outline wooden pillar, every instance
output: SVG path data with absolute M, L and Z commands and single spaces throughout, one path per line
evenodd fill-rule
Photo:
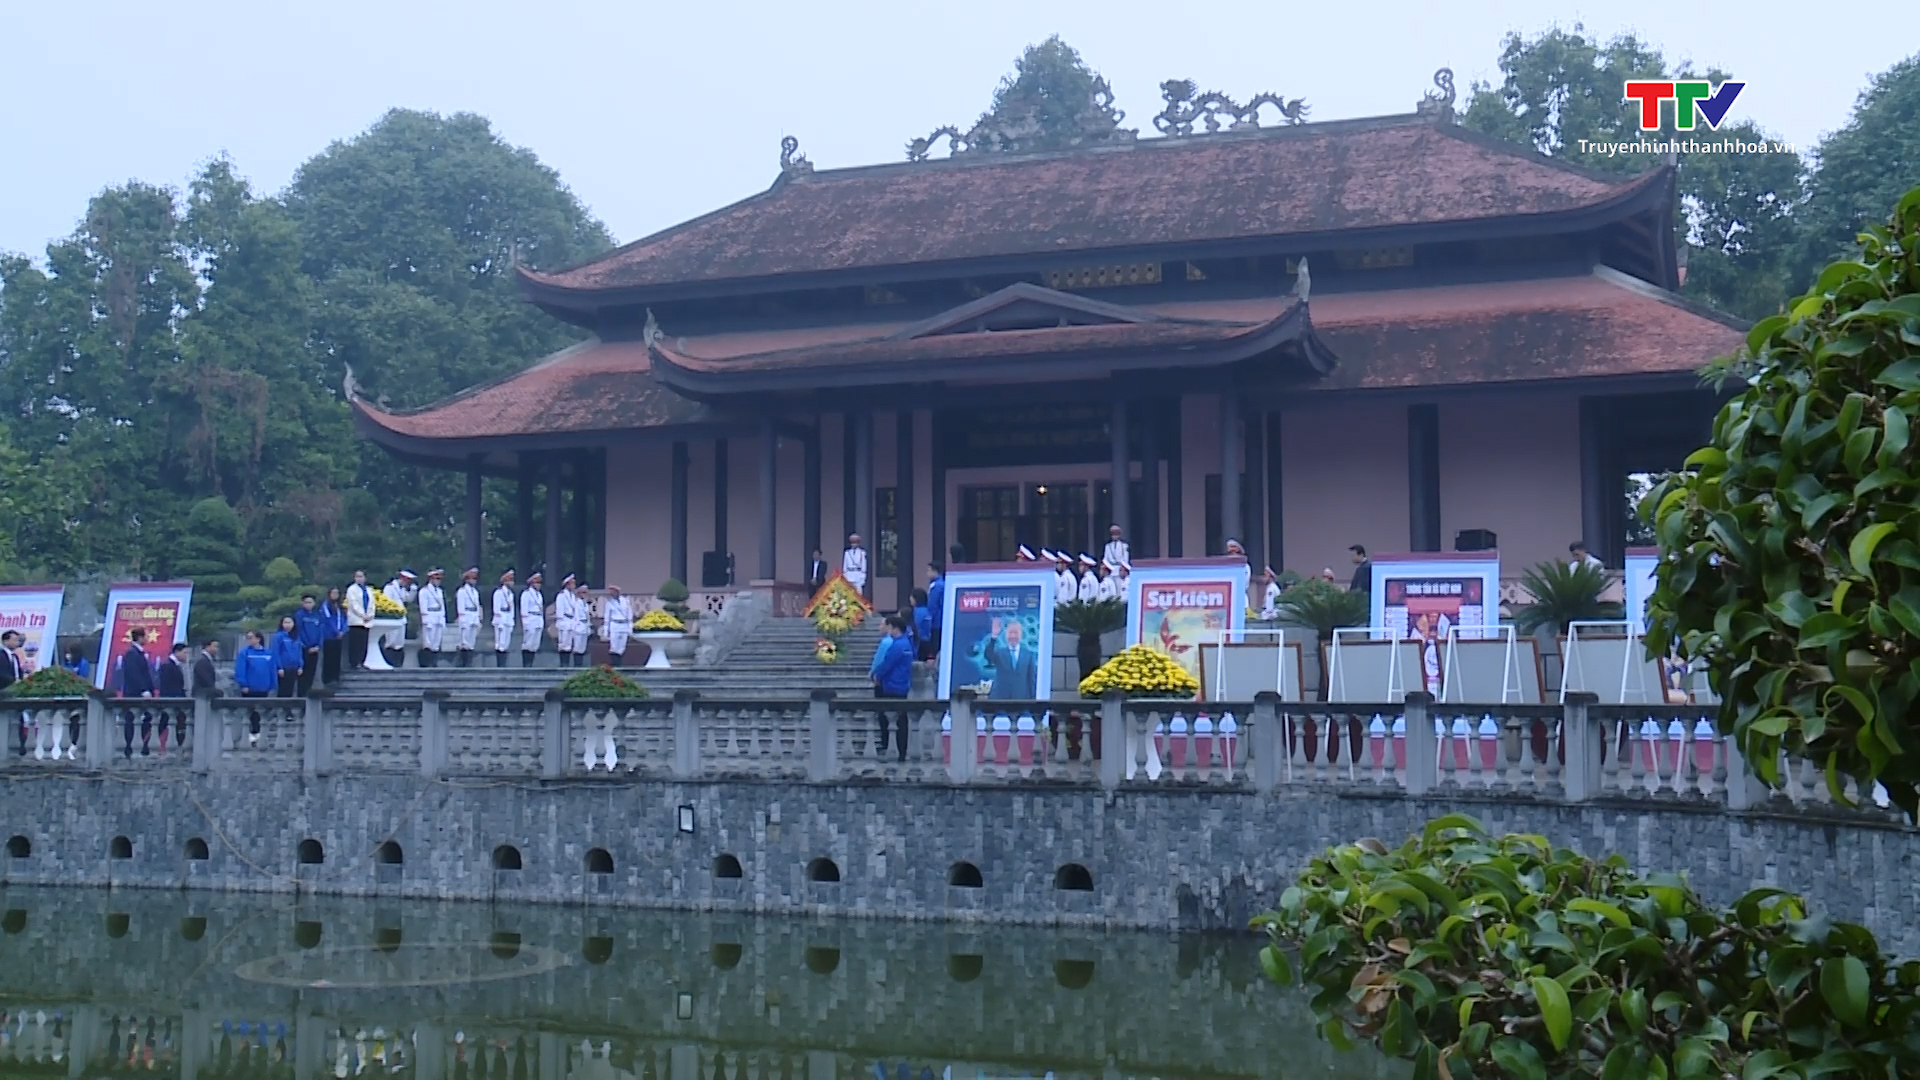
M 714 504 L 714 548 L 730 567 L 728 527 L 729 478 L 728 443 L 725 438 L 716 438 L 714 448 L 713 500 Z M 705 572 L 703 559 L 702 585 L 705 584 Z
M 1594 555 L 1611 565 L 1620 565 L 1611 555 L 1608 496 L 1611 486 L 1607 481 L 1606 412 L 1604 399 L 1582 397 L 1579 403 L 1579 456 L 1582 539 Z
M 591 463 L 585 454 L 574 459 L 570 531 L 572 535 L 571 553 L 573 557 L 566 571 L 578 574 L 583 584 L 593 580 L 589 559 L 590 547 L 590 491 Z
M 778 440 L 772 415 L 762 416 L 759 441 L 760 454 L 759 471 L 760 528 L 758 568 L 757 578 L 761 580 L 773 580 L 776 572 L 777 514 L 777 459 Z
M 534 466 L 523 458 L 517 465 L 515 564 L 518 576 L 516 590 L 532 571 L 533 502 Z
M 1238 540 L 1245 543 L 1242 537 L 1242 477 L 1240 411 L 1239 401 L 1229 389 L 1220 396 L 1221 519 L 1223 548 L 1226 540 Z M 1208 551 L 1206 555 L 1216 555 L 1224 553 Z
M 1135 536 L 1131 507 L 1130 458 L 1128 415 L 1128 403 L 1123 397 L 1116 396 L 1111 404 L 1110 429 L 1110 475 L 1112 520 L 1108 522 L 1095 522 L 1090 542 L 1097 547 L 1103 546 L 1109 525 L 1119 524 L 1130 539 Z
M 556 593 L 560 578 L 566 571 L 558 567 L 564 555 L 561 550 L 562 480 L 562 462 L 557 456 L 548 461 L 545 497 L 544 543 L 542 557 L 545 567 L 542 593 L 546 601 L 551 602 Z
M 1265 471 L 1267 518 L 1266 539 L 1269 564 L 1282 572 L 1287 568 L 1284 547 L 1283 465 L 1282 442 L 1282 412 L 1275 411 L 1265 414 Z
M 813 430 L 806 438 L 803 445 L 803 549 L 801 566 L 808 566 L 813 551 L 821 549 L 822 515 L 822 476 L 821 417 L 816 417 Z
M 1246 483 L 1243 489 L 1243 523 L 1247 535 L 1243 541 L 1253 571 L 1257 573 L 1269 562 L 1266 533 L 1265 476 L 1266 457 L 1264 415 L 1256 410 L 1245 412 L 1244 421 L 1246 429 L 1245 464 Z
M 591 567 L 586 571 L 597 586 L 604 587 L 607 583 L 609 538 L 607 517 L 609 474 L 607 452 L 603 450 L 589 458 L 589 500 L 592 511 L 590 528 L 591 552 Z
M 854 413 L 846 412 L 841 414 L 842 479 L 843 493 L 842 503 L 843 517 L 839 540 L 843 547 L 846 536 L 858 529 L 856 448 L 853 435 L 856 417 Z M 823 554 L 829 557 L 830 565 L 839 565 L 833 552 L 823 550 Z
M 684 584 L 693 584 L 688 576 L 688 499 L 689 446 L 685 441 L 674 441 L 671 447 L 670 538 L 670 575 Z
M 1410 549 L 1415 552 L 1436 552 L 1442 550 L 1439 469 L 1439 424 L 1438 407 L 1434 404 L 1412 404 L 1407 409 Z
M 915 579 L 914 566 L 915 547 L 913 543 L 915 521 L 914 506 L 914 453 L 915 411 L 910 407 L 901 407 L 896 414 L 896 438 L 898 459 L 895 488 L 895 503 L 897 604 L 901 608 L 908 607 Z
M 865 595 L 872 598 L 878 567 L 875 554 L 878 542 L 874 527 L 872 469 L 872 438 L 873 428 L 871 414 L 863 412 L 850 416 L 852 430 L 855 524 L 850 531 L 859 533 L 868 552 L 869 566 Z
M 950 543 L 948 535 L 946 467 L 941 438 L 941 430 L 937 412 L 930 412 L 930 425 L 931 539 L 927 560 L 945 565 L 950 561 Z
M 1157 409 L 1150 409 L 1143 419 L 1141 457 L 1143 480 L 1143 506 L 1136 514 L 1139 524 L 1138 535 L 1130 534 L 1130 547 L 1136 557 L 1158 557 L 1161 547 L 1161 535 L 1164 519 L 1164 510 L 1161 499 L 1160 470 L 1161 441 L 1160 434 L 1161 418 Z
M 1180 399 L 1176 398 L 1169 413 L 1169 418 L 1163 430 L 1167 434 L 1164 442 L 1167 467 L 1167 542 L 1165 550 L 1168 557 L 1182 557 L 1184 549 L 1184 507 L 1183 444 L 1184 434 Z
M 469 457 L 466 479 L 465 532 L 464 558 L 466 566 L 477 566 L 481 563 L 483 538 L 482 497 L 482 477 L 479 457 Z

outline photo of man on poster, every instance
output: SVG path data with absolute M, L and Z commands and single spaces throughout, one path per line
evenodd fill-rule
M 1037 696 L 1038 674 L 1038 660 L 1032 647 L 1023 643 L 1022 620 L 1004 620 L 996 618 L 991 623 L 991 636 L 986 645 L 986 661 L 994 672 L 990 699 L 1007 700 L 1034 700 Z

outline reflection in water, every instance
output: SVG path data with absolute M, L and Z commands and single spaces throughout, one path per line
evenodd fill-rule
M 1261 982 L 1253 939 L 715 916 L 494 905 L 0 888 L 0 1073 L 75 1078 L 135 1074 L 160 1080 L 777 1080 L 1264 1080 L 1390 1076 L 1399 1072 L 1373 1056 L 1338 1055 L 1315 1039 L 1304 1003 Z

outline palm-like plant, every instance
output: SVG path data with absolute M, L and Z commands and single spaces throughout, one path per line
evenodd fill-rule
M 1520 633 L 1531 635 L 1549 627 L 1559 634 L 1566 633 L 1570 623 L 1577 621 L 1614 620 L 1623 618 L 1623 604 L 1600 599 L 1609 582 L 1605 570 L 1590 564 L 1572 565 L 1554 559 L 1539 564 L 1523 574 L 1521 583 L 1534 599 L 1533 603 L 1521 607 L 1514 612 L 1514 624 Z
M 1282 593 L 1276 605 L 1281 622 L 1313 629 L 1322 641 L 1330 640 L 1334 629 L 1366 625 L 1370 614 L 1369 598 L 1366 593 L 1346 590 L 1320 578 L 1308 578 L 1300 581 Z
M 1102 663 L 1100 637 L 1104 634 L 1125 628 L 1126 610 L 1124 603 L 1117 599 L 1106 600 L 1077 601 L 1059 605 L 1055 611 L 1054 624 L 1056 631 L 1078 634 L 1076 654 L 1083 679 Z

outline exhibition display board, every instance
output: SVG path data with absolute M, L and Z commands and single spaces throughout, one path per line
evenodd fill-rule
M 139 626 L 147 631 L 146 650 L 151 661 L 156 664 L 168 654 L 173 644 L 185 641 L 192 591 L 191 583 L 161 583 L 115 584 L 109 593 L 94 683 L 97 688 L 111 689 L 110 678 L 119 654 L 123 652 L 131 630 Z
M 1134 563 L 1127 583 L 1127 645 L 1143 644 L 1172 658 L 1198 680 L 1203 676 L 1200 646 L 1235 640 L 1244 627 L 1250 569 L 1242 558 L 1179 560 L 1145 560 Z
M 21 654 L 25 657 L 28 672 L 60 663 L 56 638 L 64 594 L 63 585 L 40 585 L 36 586 L 0 586 L 0 631 L 13 631 L 22 634 Z
M 938 693 L 944 699 L 957 689 L 972 688 L 981 699 L 1022 701 L 1047 699 L 1052 691 L 1052 650 L 1055 573 L 1028 563 L 956 567 L 946 575 Z
M 1498 625 L 1500 565 L 1497 551 L 1461 553 L 1422 553 L 1373 556 L 1371 569 L 1370 628 L 1392 639 L 1418 641 L 1421 651 L 1424 689 L 1438 697 L 1443 691 L 1443 648 L 1448 639 L 1493 636 Z M 1421 683 L 1406 688 L 1419 690 Z
M 1624 581 L 1625 617 L 1636 626 L 1639 634 L 1644 635 L 1648 630 L 1647 607 L 1655 588 L 1655 574 L 1659 559 L 1658 548 L 1631 548 L 1626 551 Z

